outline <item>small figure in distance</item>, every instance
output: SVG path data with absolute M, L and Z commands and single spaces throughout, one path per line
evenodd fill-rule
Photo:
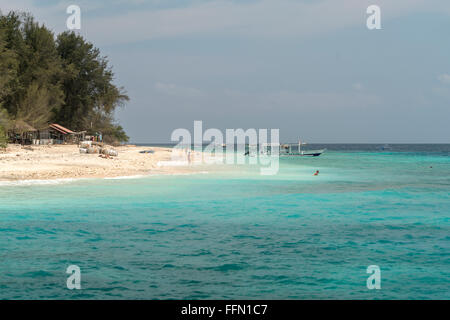
M 191 164 L 191 153 L 190 149 L 187 153 L 187 156 L 188 164 Z
M 314 176 L 318 176 L 319 174 L 319 170 L 317 170 L 314 174 Z

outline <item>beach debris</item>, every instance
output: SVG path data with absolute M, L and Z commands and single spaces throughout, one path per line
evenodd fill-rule
M 80 142 L 80 147 L 79 149 L 80 153 L 85 154 L 96 154 L 105 155 L 109 157 L 114 157 L 118 156 L 118 152 L 113 148 L 109 146 L 105 147 L 100 147 L 90 141 L 85 141 L 81 143 Z
M 100 148 L 94 147 L 90 147 L 88 148 L 87 149 L 87 153 L 90 154 L 98 154 L 100 150 L 98 149 Z
M 92 146 L 92 141 L 82 141 L 80 144 L 80 148 L 86 149 Z
M 101 147 L 105 146 L 104 145 L 104 143 L 103 142 L 99 142 L 93 141 L 92 144 L 93 145 Z
M 142 150 L 144 151 L 140 151 L 139 153 L 144 154 L 153 154 L 154 152 L 154 150 Z
M 114 149 L 110 147 L 104 147 L 106 148 L 101 148 L 100 150 L 100 154 L 101 154 L 113 157 L 118 156 L 118 152 Z
M 100 154 L 99 156 L 100 158 L 109 159 L 113 159 L 113 156 L 111 156 L 107 154 Z

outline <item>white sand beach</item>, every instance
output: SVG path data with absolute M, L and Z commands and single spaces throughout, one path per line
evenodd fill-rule
M 19 145 L 9 145 L 5 150 L 0 150 L 0 181 L 37 180 L 69 179 L 76 178 L 109 178 L 127 176 L 158 174 L 168 174 L 191 173 L 197 170 L 196 166 L 180 165 L 166 165 L 172 161 L 172 149 L 159 147 L 120 146 L 115 148 L 118 152 L 118 157 L 102 158 L 97 154 L 81 154 L 77 145 L 52 145 L 23 147 Z M 141 154 L 142 150 L 151 150 L 155 153 Z

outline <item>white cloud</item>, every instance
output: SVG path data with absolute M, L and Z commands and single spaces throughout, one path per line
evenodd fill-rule
M 380 104 L 380 97 L 370 94 L 355 93 L 335 92 L 297 92 L 281 91 L 279 92 L 275 92 L 268 95 L 268 100 L 273 102 L 274 105 L 283 106 L 289 108 L 289 106 L 295 109 L 300 108 L 319 110 L 331 110 L 335 109 L 339 110 L 350 109 L 357 109 L 366 108 L 369 106 Z
M 352 85 L 353 89 L 354 89 L 358 91 L 362 90 L 364 87 L 361 83 L 355 83 Z
M 359 26 L 365 29 L 365 14 L 367 6 L 372 2 L 364 0 L 351 0 L 341 1 L 327 0 L 312 2 L 303 2 L 288 0 L 263 0 L 244 4 L 230 1 L 217 0 L 208 2 L 198 3 L 185 8 L 178 8 L 127 13 L 116 17 L 92 20 L 87 22 L 86 26 L 95 34 L 101 34 L 103 41 L 114 42 L 127 41 L 141 41 L 164 37 L 204 34 L 230 34 L 261 37 L 306 36 L 328 32 L 350 26 Z M 418 0 L 399 0 L 394 2 L 385 0 L 379 0 L 385 18 L 408 13 L 412 9 L 419 7 L 430 1 Z
M 198 89 L 194 88 L 165 83 L 157 82 L 154 87 L 157 92 L 162 93 L 168 95 L 186 97 L 201 97 L 205 95 L 204 92 Z
M 448 74 L 441 74 L 443 75 L 439 75 L 438 78 L 439 81 L 445 84 L 450 84 L 450 75 Z
M 91 40 L 101 44 L 110 44 L 136 42 L 165 37 L 205 34 L 228 34 L 263 37 L 304 37 L 329 32 L 347 27 L 365 28 L 366 8 L 374 1 L 370 0 L 351 0 L 339 1 L 333 0 L 311 1 L 276 0 L 262 0 L 243 3 L 219 0 L 201 2 L 193 1 L 191 5 L 185 7 L 158 9 L 145 8 L 138 11 L 117 12 L 116 14 L 100 15 L 93 16 L 94 11 L 108 7 L 108 12 L 112 12 L 115 4 L 121 3 L 121 0 L 103 3 L 83 0 L 78 0 L 83 13 L 89 13 L 82 16 L 82 33 Z M 71 2 L 62 0 L 56 5 L 43 8 L 35 5 L 31 0 L 0 0 L 0 7 L 5 12 L 12 9 L 30 11 L 40 20 L 59 32 L 64 30 L 66 16 L 65 9 Z M 405 15 L 412 11 L 445 9 L 449 12 L 450 5 L 445 0 L 378 0 L 377 4 L 381 7 L 383 20 Z M 142 0 L 134 0 L 134 5 Z

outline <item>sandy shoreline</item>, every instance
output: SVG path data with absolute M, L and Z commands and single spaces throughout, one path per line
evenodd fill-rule
M 0 181 L 14 181 L 71 179 L 92 178 L 111 178 L 158 174 L 183 174 L 196 172 L 198 167 L 185 165 L 165 166 L 160 163 L 170 163 L 172 155 L 172 148 L 153 147 L 122 146 L 114 148 L 119 152 L 118 156 L 110 159 L 101 158 L 98 154 L 81 154 L 77 145 L 32 146 L 25 148 L 19 145 L 9 145 L 7 149 L 0 152 Z M 141 150 L 154 150 L 153 154 L 140 154 Z

